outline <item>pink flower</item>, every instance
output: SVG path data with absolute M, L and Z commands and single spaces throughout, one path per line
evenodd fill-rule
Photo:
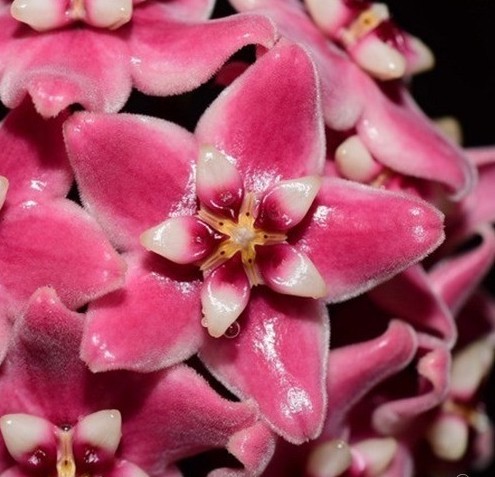
M 218 469 L 214 475 L 256 475 L 265 465 L 273 449 L 272 436 L 258 423 L 256 406 L 252 402 L 234 403 L 222 398 L 192 369 L 184 365 L 179 365 L 162 372 L 143 374 L 124 372 L 92 374 L 77 355 L 84 322 L 83 315 L 68 310 L 59 300 L 53 289 L 42 288 L 33 295 L 23 316 L 16 324 L 12 345 L 4 362 L 0 382 L 0 428 L 1 438 L 0 470 L 4 476 L 33 477 L 41 474 L 53 475 L 151 476 L 178 475 L 177 463 L 182 459 L 211 449 L 226 448 L 245 465 L 245 470 Z
M 65 198 L 69 191 L 73 179 L 64 150 L 61 126 L 62 119 L 44 121 L 25 103 L 7 116 L 0 128 L 0 146 L 3 152 L 0 168 L 0 265 L 2 271 L 0 278 L 0 298 L 5 314 L 12 319 L 24 306 L 26 301 L 38 287 L 48 285 L 56 287 L 63 302 L 71 308 L 78 308 L 91 300 L 117 288 L 122 284 L 125 269 L 125 265 L 95 222 L 83 209 Z M 4 356 L 5 344 L 2 339 L 0 355 Z M 5 327 L 5 317 L 3 313 L 0 326 Z
M 283 36 L 305 47 L 314 60 L 321 82 L 323 115 L 328 128 L 329 146 L 329 159 L 337 161 L 335 166 L 332 162 L 333 171 L 342 177 L 368 184 L 386 185 L 397 176 L 405 175 L 440 184 L 457 200 L 468 194 L 474 183 L 475 171 L 461 149 L 448 140 L 436 129 L 411 98 L 403 81 L 376 81 L 354 63 L 350 57 L 315 26 L 298 0 L 230 0 L 239 11 L 258 12 L 268 16 L 274 21 Z M 363 8 L 374 8 L 369 2 L 361 2 L 307 0 L 310 7 L 316 11 L 323 9 L 326 13 L 315 13 L 319 23 L 330 23 L 339 19 L 338 10 L 349 10 L 348 5 L 356 5 L 345 16 Z M 376 56 L 368 54 L 372 63 L 380 62 Z M 375 42 L 377 36 L 372 34 L 371 40 Z
M 30 95 L 39 113 L 48 117 L 55 116 L 71 104 L 78 103 L 88 110 L 115 112 L 123 108 L 133 86 L 149 95 L 170 95 L 192 90 L 209 79 L 234 52 L 249 44 L 257 44 L 270 48 L 277 37 L 274 28 L 268 19 L 255 15 L 239 15 L 219 20 L 207 21 L 213 7 L 213 0 L 133 0 L 86 0 L 82 1 L 54 0 L 17 0 L 13 2 L 2 0 L 0 4 L 0 100 L 10 108 L 17 107 L 26 95 Z
M 222 93 L 201 118 L 194 135 L 171 123 L 145 117 L 77 114 L 66 123 L 66 142 L 83 201 L 96 216 L 118 248 L 124 251 L 129 267 L 125 288 L 90 304 L 81 354 L 93 370 L 124 368 L 148 371 L 176 363 L 199 351 L 200 357 L 213 374 L 238 396 L 255 398 L 270 426 L 290 441 L 298 442 L 318 435 L 325 409 L 324 378 L 328 345 L 328 321 L 324 302 L 344 300 L 370 288 L 425 256 L 442 240 L 442 216 L 429 205 L 413 197 L 374 189 L 339 179 L 321 178 L 325 155 L 317 78 L 312 62 L 300 47 L 283 42 L 268 52 Z M 239 315 L 240 333 L 234 340 L 209 338 L 201 326 L 201 303 L 211 334 L 219 335 Z M 142 232 L 163 223 L 145 235 L 144 242 L 180 264 L 145 252 L 139 241 Z M 297 280 L 290 284 L 288 275 L 293 273 Z M 222 250 L 232 257 L 224 262 Z M 204 264 L 204 284 L 199 271 Z M 266 380 L 273 383 L 267 394 Z

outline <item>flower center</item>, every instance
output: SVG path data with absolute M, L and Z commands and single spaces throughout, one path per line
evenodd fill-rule
M 262 284 L 263 280 L 256 266 L 256 247 L 266 245 L 282 243 L 286 240 L 286 234 L 266 231 L 255 226 L 257 215 L 257 202 L 254 193 L 247 193 L 242 203 L 237 222 L 217 215 L 202 207 L 198 212 L 198 217 L 215 230 L 226 237 L 218 246 L 212 254 L 203 261 L 200 268 L 203 271 L 215 269 L 240 252 L 242 262 L 251 286 Z
M 85 0 L 68 0 L 64 1 L 56 0 L 14 0 L 11 6 L 11 13 L 12 17 L 38 31 L 45 31 L 63 27 L 75 21 L 81 21 L 95 27 L 101 28 L 116 29 L 130 21 L 133 9 L 133 0 L 93 0 L 89 2 Z

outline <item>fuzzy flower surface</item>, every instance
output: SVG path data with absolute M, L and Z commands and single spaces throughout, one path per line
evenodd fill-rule
M 301 47 L 283 41 L 264 55 L 215 100 L 199 121 L 194 135 L 171 123 L 145 117 L 77 114 L 66 123 L 65 134 L 70 159 L 86 207 L 95 215 L 128 262 L 129 270 L 124 288 L 90 304 L 81 355 L 93 370 L 124 368 L 148 371 L 173 364 L 197 352 L 210 371 L 237 396 L 255 398 L 270 426 L 293 443 L 318 435 L 325 410 L 324 379 L 328 346 L 328 318 L 324 303 L 354 297 L 422 258 L 443 240 L 442 214 L 428 204 L 411 196 L 383 191 L 339 179 L 322 178 L 325 153 L 318 83 L 313 63 Z M 234 340 L 210 337 L 222 334 L 236 318 L 241 332 Z M 268 376 L 274 384 L 268 394 L 265 385 Z M 147 252 L 140 241 L 140 236 L 145 246 L 165 256 Z
M 95 111 L 116 112 L 123 107 L 134 87 L 147 94 L 164 96 L 192 90 L 209 79 L 234 52 L 251 43 L 270 48 L 276 39 L 274 27 L 267 18 L 256 15 L 238 15 L 214 21 L 208 21 L 214 5 L 213 0 L 112 0 L 41 0 L 1 0 L 0 5 L 0 99 L 10 108 L 17 107 L 27 94 L 31 97 L 39 113 L 46 117 L 55 116 L 71 104 L 78 103 L 86 109 Z
M 157 373 L 130 373 L 125 371 L 93 374 L 79 358 L 78 349 L 83 330 L 84 316 L 65 308 L 52 288 L 41 288 L 31 298 L 24 314 L 16 323 L 11 347 L 1 369 L 0 388 L 2 399 L 0 406 L 0 469 L 5 476 L 34 477 L 41 473 L 61 476 L 74 475 L 123 476 L 181 476 L 176 464 L 179 460 L 209 450 L 225 447 L 245 465 L 244 469 L 217 469 L 214 475 L 255 475 L 271 455 L 273 444 L 271 436 L 257 421 L 257 408 L 253 402 L 235 403 L 221 397 L 192 369 L 182 364 Z

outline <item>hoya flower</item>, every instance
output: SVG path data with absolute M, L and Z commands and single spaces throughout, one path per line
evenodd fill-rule
M 442 218 L 436 209 L 413 197 L 392 193 L 337 179 L 322 178 L 325 151 L 317 79 L 312 61 L 300 47 L 283 41 L 256 62 L 212 103 L 199 122 L 194 135 L 175 125 L 156 119 L 126 115 L 75 114 L 65 125 L 66 142 L 82 199 L 127 259 L 129 270 L 124 288 L 90 304 L 81 354 L 93 370 L 124 368 L 146 371 L 168 366 L 197 352 L 210 371 L 238 397 L 255 397 L 264 416 L 274 430 L 295 443 L 318 435 L 325 408 L 324 376 L 328 346 L 328 318 L 324 303 L 346 299 L 370 288 L 425 256 L 442 240 Z M 201 325 L 202 321 L 213 336 L 221 335 L 236 318 L 241 330 L 234 340 L 212 338 Z M 168 258 L 146 251 L 139 240 L 145 244 Z M 266 379 L 274 383 L 270 393 L 266 393 Z
M 214 4 L 214 0 L 70 0 L 1 0 L 0 5 L 0 100 L 10 108 L 17 107 L 26 95 L 31 96 L 38 112 L 47 117 L 55 116 L 71 104 L 78 103 L 88 110 L 115 112 L 123 107 L 133 87 L 149 95 L 170 95 L 192 90 L 209 79 L 234 52 L 249 44 L 256 44 L 270 48 L 277 37 L 274 28 L 268 19 L 255 15 L 240 15 L 208 22 Z
M 73 178 L 64 149 L 62 134 L 62 118 L 44 122 L 29 105 L 25 104 L 6 117 L 0 128 L 0 146 L 2 153 L 0 161 L 0 273 L 0 299 L 4 312 L 1 317 L 2 327 L 7 316 L 13 318 L 24 306 L 26 301 L 38 287 L 48 285 L 55 287 L 64 303 L 72 308 L 78 308 L 91 300 L 117 288 L 122 284 L 125 265 L 95 221 L 79 206 L 65 198 L 71 186 Z M 4 356 L 5 344 L 2 339 L 0 355 Z
M 79 358 L 78 351 L 85 316 L 69 310 L 61 303 L 53 289 L 41 288 L 30 299 L 25 315 L 16 322 L 12 343 L 0 372 L 0 391 L 2 398 L 0 405 L 0 470 L 4 476 L 34 477 L 41 474 L 62 476 L 89 475 L 118 477 L 137 476 L 181 476 L 176 464 L 182 459 L 211 449 L 226 448 L 245 465 L 245 469 L 218 469 L 215 475 L 256 475 L 266 464 L 273 447 L 272 439 L 267 431 L 258 423 L 256 406 L 252 402 L 234 403 L 221 397 L 191 368 L 181 365 L 156 373 L 135 374 L 127 372 L 114 372 L 93 375 Z
M 396 176 L 404 175 L 440 184 L 456 199 L 465 196 L 474 184 L 475 170 L 461 149 L 448 140 L 421 111 L 410 96 L 403 81 L 377 82 L 364 71 L 338 46 L 317 28 L 299 1 L 295 0 L 229 0 L 240 11 L 258 12 L 269 16 L 276 24 L 282 35 L 304 46 L 313 58 L 321 80 L 323 112 L 330 140 L 329 159 L 335 160 L 338 175 L 358 182 L 375 185 L 385 185 Z M 368 2 L 314 1 L 309 4 L 318 4 L 318 8 L 330 10 L 340 4 L 356 6 L 357 10 L 370 6 Z M 331 22 L 331 13 L 327 16 L 318 14 L 322 22 Z M 370 61 L 377 61 L 376 57 L 371 54 Z

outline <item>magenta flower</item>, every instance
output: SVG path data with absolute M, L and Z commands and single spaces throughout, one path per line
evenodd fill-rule
M 43 121 L 29 105 L 25 104 L 7 116 L 0 128 L 0 145 L 3 152 L 0 168 L 0 267 L 2 271 L 0 278 L 0 298 L 5 314 L 12 319 L 24 306 L 26 301 L 38 287 L 48 285 L 55 287 L 64 303 L 71 308 L 78 308 L 93 299 L 118 288 L 122 283 L 125 265 L 94 220 L 80 207 L 65 198 L 70 188 L 73 179 L 64 150 L 61 125 L 62 119 Z M 2 341 L 0 354 L 3 358 L 5 343 Z M 2 322 L 6 319 L 2 313 Z
M 240 15 L 213 21 L 207 21 L 214 4 L 213 0 L 114 0 L 110 2 L 103 0 L 17 0 L 13 2 L 2 0 L 0 4 L 0 54 L 2 58 L 0 69 L 0 100 L 9 107 L 17 107 L 26 95 L 30 95 L 39 113 L 46 117 L 54 116 L 71 104 L 78 103 L 88 110 L 115 112 L 123 108 L 133 86 L 149 95 L 170 95 L 192 90 L 209 79 L 234 52 L 249 44 L 257 44 L 270 48 L 277 37 L 274 28 L 268 19 L 255 15 Z
M 1 439 L 0 470 L 4 476 L 33 477 L 43 474 L 64 476 L 85 475 L 150 477 L 180 475 L 176 464 L 182 459 L 211 449 L 226 448 L 245 465 L 245 470 L 217 469 L 215 475 L 256 475 L 265 465 L 273 449 L 272 437 L 257 420 L 257 408 L 252 402 L 234 403 L 218 396 L 195 371 L 182 364 L 162 372 L 143 374 L 124 372 L 92 374 L 77 355 L 83 328 L 84 316 L 64 308 L 53 289 L 43 288 L 35 293 L 29 302 L 25 315 L 16 323 L 13 339 L 0 376 L 0 425 Z
M 66 123 L 66 142 L 83 200 L 127 258 L 129 269 L 125 288 L 90 304 L 81 354 L 93 370 L 124 368 L 147 371 L 170 365 L 199 351 L 200 357 L 216 377 L 240 398 L 255 397 L 266 420 L 276 431 L 295 443 L 317 435 L 321 426 L 325 407 L 324 378 L 328 345 L 328 320 L 324 302 L 342 300 L 363 292 L 425 256 L 442 240 L 442 219 L 437 210 L 416 198 L 371 188 L 338 179 L 321 178 L 324 162 L 323 128 L 318 103 L 318 84 L 313 64 L 301 47 L 284 42 L 264 55 L 221 95 L 200 118 L 195 136 L 173 124 L 145 117 L 77 114 Z M 201 326 L 201 304 L 209 331 L 218 336 L 238 317 L 241 331 L 235 340 L 209 338 Z M 145 252 L 138 238 L 144 234 L 144 243 L 174 260 L 168 260 Z M 266 379 L 273 383 L 270 393 L 266 393 Z
M 355 64 L 353 60 L 331 41 L 314 25 L 299 1 L 295 0 L 229 0 L 238 10 L 258 12 L 268 16 L 275 22 L 282 35 L 305 47 L 314 61 L 321 81 L 323 114 L 328 128 L 330 159 L 335 159 L 340 176 L 367 184 L 385 184 L 397 174 L 442 184 L 454 198 L 460 198 L 467 194 L 474 184 L 475 170 L 461 149 L 445 138 L 416 105 L 401 81 L 377 82 Z M 341 0 L 321 1 L 307 1 L 312 4 L 319 4 L 317 8 L 327 9 L 340 8 Z M 371 4 L 360 2 L 342 2 L 346 5 L 356 4 L 356 9 L 365 8 Z M 330 22 L 333 16 L 318 16 L 321 22 Z M 377 57 L 370 56 L 375 62 Z

